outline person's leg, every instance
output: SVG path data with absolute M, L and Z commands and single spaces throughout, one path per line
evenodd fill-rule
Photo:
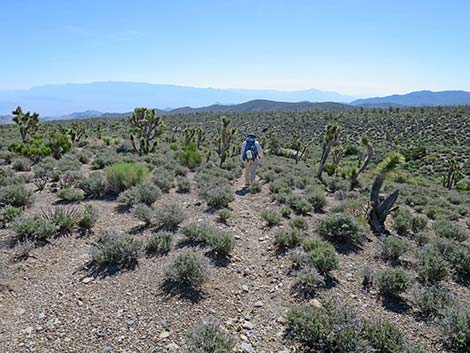
M 250 178 L 250 184 L 254 182 L 256 178 L 256 171 L 258 164 L 258 159 L 255 159 L 252 163 L 251 167 Z
M 251 168 L 250 161 L 245 161 L 245 186 L 249 186 L 251 178 Z

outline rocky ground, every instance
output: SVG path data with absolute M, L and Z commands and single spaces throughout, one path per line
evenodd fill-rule
M 178 194 L 172 191 L 157 203 L 175 202 L 185 208 L 187 217 L 183 225 L 193 222 L 210 222 L 232 232 L 236 239 L 236 246 L 232 257 L 225 264 L 210 258 L 206 248 L 197 248 L 211 260 L 209 281 L 203 286 L 201 295 L 189 297 L 166 291 L 162 286 L 163 273 L 171 258 L 188 247 L 180 234 L 168 256 L 142 257 L 135 269 L 103 277 L 95 277 L 86 270 L 91 244 L 102 231 L 115 229 L 132 233 L 143 238 L 149 236 L 150 230 L 140 230 L 138 221 L 129 213 L 120 211 L 114 199 L 82 201 L 78 207 L 90 203 L 99 211 L 99 218 L 93 234 L 84 238 L 76 234 L 56 239 L 52 243 L 34 249 L 27 261 L 11 262 L 12 249 L 8 247 L 9 230 L 1 230 L 0 237 L 2 241 L 1 258 L 4 263 L 4 277 L 0 279 L 0 352 L 184 352 L 186 335 L 194 323 L 211 316 L 217 318 L 226 330 L 236 336 L 238 351 L 263 353 L 278 352 L 301 352 L 302 350 L 285 337 L 285 312 L 290 305 L 304 301 L 292 293 L 291 260 L 284 254 L 278 254 L 273 244 L 274 229 L 265 228 L 260 217 L 261 210 L 277 207 L 272 203 L 267 186 L 258 194 L 243 194 L 241 178 L 232 185 L 237 197 L 231 204 L 232 216 L 226 225 L 217 221 L 217 215 L 210 213 L 194 192 L 189 194 Z M 378 258 L 378 241 L 371 235 L 363 248 L 355 252 L 341 252 L 339 270 L 333 273 L 334 279 L 331 288 L 322 290 L 319 296 L 311 301 L 314 306 L 328 300 L 336 300 L 356 308 L 366 318 L 380 317 L 388 319 L 400 326 L 410 340 L 419 345 L 427 352 L 442 352 L 436 329 L 433 325 L 417 320 L 410 309 L 385 306 L 374 291 L 364 291 L 362 284 L 364 266 L 385 266 Z M 36 194 L 34 205 L 26 212 L 34 213 L 51 207 L 58 198 L 48 190 Z M 455 285 L 454 291 L 462 301 L 470 302 L 469 288 Z M 315 224 L 322 215 L 315 214 L 309 217 L 310 233 L 314 235 Z M 329 207 L 339 201 L 329 198 Z

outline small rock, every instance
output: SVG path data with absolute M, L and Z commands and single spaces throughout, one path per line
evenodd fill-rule
M 105 346 L 103 352 L 106 353 L 111 353 L 112 351 L 112 347 L 108 346 Z
M 173 343 L 168 343 L 170 344 L 166 345 L 166 349 L 174 351 L 176 351 L 180 348 L 177 344 L 172 342 Z
M 241 348 L 243 352 L 248 353 L 256 353 L 256 352 L 253 347 L 249 343 L 243 342 L 242 344 L 241 342 L 240 348 Z
M 263 307 L 264 305 L 262 301 L 258 301 L 254 303 L 254 307 Z
M 86 277 L 82 279 L 82 282 L 86 284 L 92 282 L 94 279 L 94 277 Z
M 23 331 L 27 334 L 31 334 L 33 331 L 33 327 L 29 326 L 31 327 L 28 327 Z
M 242 325 L 243 328 L 249 330 L 253 330 L 254 326 L 254 324 L 248 321 L 245 321 Z
M 37 315 L 37 320 L 40 321 L 44 320 L 46 316 L 45 313 L 42 312 Z
M 310 304 L 315 307 L 317 308 L 321 308 L 322 306 L 322 305 L 319 300 L 314 298 L 315 299 L 310 300 L 309 303 Z
M 170 335 L 171 334 L 167 331 L 164 331 L 160 333 L 159 338 L 160 339 L 165 339 L 169 337 Z
M 249 289 L 247 285 L 242 285 L 241 288 L 244 292 L 249 292 Z
M 243 341 L 248 342 L 249 341 L 247 336 L 243 334 L 240 334 L 240 339 Z

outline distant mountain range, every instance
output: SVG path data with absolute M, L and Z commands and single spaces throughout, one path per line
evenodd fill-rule
M 19 105 L 26 111 L 34 111 L 39 113 L 44 120 L 59 119 L 75 119 L 99 117 L 122 116 L 139 106 L 158 108 L 160 114 L 171 114 L 214 111 L 221 112 L 287 111 L 332 110 L 349 110 L 355 107 L 378 108 L 409 106 L 427 106 L 470 105 L 470 92 L 462 91 L 443 91 L 439 92 L 425 91 L 412 92 L 407 94 L 359 99 L 334 92 L 327 92 L 314 89 L 293 91 L 199 88 L 183 86 L 124 82 L 98 82 L 86 84 L 72 84 L 40 86 L 25 90 L 0 91 L 0 115 L 0 122 L 12 121 L 8 115 Z
M 301 101 L 318 102 L 332 101 L 337 102 L 348 102 L 357 97 L 344 95 L 334 92 L 329 92 L 313 89 L 294 91 L 200 88 L 173 85 L 123 82 L 96 82 L 85 84 L 71 84 L 39 86 L 24 90 L 0 91 L 0 114 L 8 114 L 20 104 L 24 110 L 36 111 L 42 116 L 64 116 L 72 112 L 81 112 L 91 109 L 103 112 L 125 112 L 133 110 L 136 106 L 157 107 L 165 110 L 184 106 L 203 107 L 215 104 L 221 104 L 225 105 L 236 104 L 256 99 L 263 99 L 286 102 L 297 102 Z
M 378 97 L 363 99 L 359 99 L 351 102 L 352 105 L 359 106 L 389 105 L 390 106 L 442 106 L 465 105 L 470 105 L 470 92 L 453 90 L 454 91 L 447 91 L 433 92 L 424 90 L 401 95 L 397 94 L 383 97 Z

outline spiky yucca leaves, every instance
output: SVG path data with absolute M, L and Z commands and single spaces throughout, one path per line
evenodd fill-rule
M 222 116 L 221 121 L 222 124 L 219 129 L 219 134 L 217 142 L 218 143 L 217 150 L 220 160 L 220 166 L 222 166 L 230 154 L 231 147 L 235 136 L 236 129 L 230 127 L 231 120 L 228 117 Z
M 338 135 L 339 129 L 339 125 L 335 124 L 330 124 L 326 126 L 323 142 L 321 159 L 320 160 L 320 165 L 317 173 L 317 177 L 324 185 L 325 183 L 322 177 L 323 170 L 327 159 L 332 147 L 337 144 Z
M 131 139 L 131 143 L 135 151 L 141 155 L 154 152 L 157 144 L 156 138 L 162 135 L 165 126 L 157 114 L 156 110 L 144 108 L 135 108 L 134 112 L 131 115 L 128 120 L 134 131 L 134 132 L 130 134 Z
M 370 198 L 370 202 L 368 214 L 368 220 L 373 232 L 380 234 L 389 233 L 384 224 L 387 216 L 393 209 L 393 207 L 398 197 L 398 190 L 397 190 L 386 197 L 380 197 L 380 191 L 387 176 L 391 172 L 395 170 L 404 161 L 404 157 L 399 152 L 392 152 L 376 167 L 376 176 L 371 191 Z
M 26 143 L 28 139 L 28 135 L 30 135 L 37 131 L 39 126 L 39 113 L 29 113 L 31 112 L 23 113 L 23 112 L 20 106 L 19 106 L 12 112 L 13 118 L 12 120 L 18 125 L 20 129 L 20 133 L 23 143 Z
M 454 158 L 450 158 L 448 162 L 448 166 L 446 174 L 444 175 L 442 180 L 443 184 L 443 186 L 450 190 L 464 177 L 464 175 L 461 167 Z

